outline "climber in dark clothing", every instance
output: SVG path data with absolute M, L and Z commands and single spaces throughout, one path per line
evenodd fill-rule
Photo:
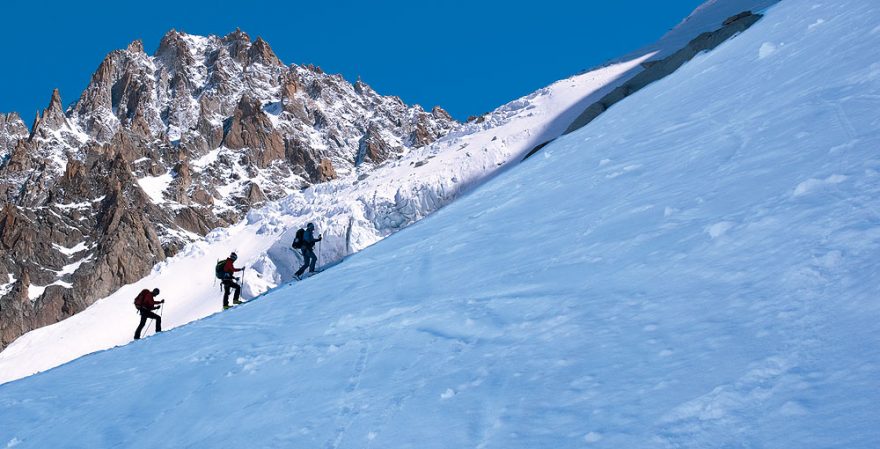
M 224 310 L 230 307 L 228 300 L 229 299 L 230 289 L 234 289 L 233 304 L 237 305 L 241 303 L 239 300 L 241 287 L 236 281 L 238 279 L 233 276 L 235 272 L 241 271 L 245 268 L 235 268 L 233 264 L 236 259 L 237 261 L 237 255 L 234 251 L 226 260 L 223 267 L 223 278 L 221 281 L 224 290 L 223 305 Z
M 152 311 L 160 308 L 159 304 L 163 304 L 165 300 L 155 301 L 155 297 L 159 295 L 160 291 L 158 288 L 154 288 L 152 291 L 145 289 L 141 291 L 135 299 L 134 303 L 141 316 L 140 321 L 134 336 L 135 340 L 140 339 L 142 330 L 148 319 L 153 318 L 156 323 L 155 332 L 161 332 L 161 317 Z
M 295 277 L 299 278 L 305 271 L 308 267 L 310 273 L 315 272 L 315 265 L 317 261 L 317 257 L 313 250 L 315 243 L 322 240 L 322 235 L 319 234 L 318 238 L 314 238 L 314 229 L 315 227 L 313 223 L 308 223 L 307 227 L 303 235 L 301 246 L 301 251 L 304 261 L 304 263 L 295 274 Z

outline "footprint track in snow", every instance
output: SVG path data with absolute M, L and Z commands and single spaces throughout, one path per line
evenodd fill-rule
M 364 373 L 366 369 L 369 353 L 369 343 L 362 345 L 354 366 L 354 370 L 345 388 L 340 401 L 341 403 L 336 418 L 337 425 L 333 438 L 326 443 L 324 447 L 330 449 L 337 449 L 341 443 L 348 429 L 356 418 L 359 413 L 353 397 L 360 385 Z

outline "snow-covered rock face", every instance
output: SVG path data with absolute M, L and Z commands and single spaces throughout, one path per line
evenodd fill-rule
M 26 126 L 18 114 L 15 113 L 5 114 L 0 113 L 0 164 L 4 163 L 18 143 L 23 140 L 27 139 L 29 132 Z
M 0 276 L 13 275 L 17 280 L 16 287 L 4 289 L 0 310 L 0 349 L 26 330 L 50 323 L 83 309 L 94 300 L 149 273 L 153 265 L 214 228 L 237 222 L 253 206 L 278 199 L 307 186 L 356 172 L 369 173 L 376 165 L 438 139 L 457 123 L 438 106 L 430 112 L 403 103 L 399 98 L 381 96 L 361 81 L 354 84 L 310 66 L 285 66 L 262 39 L 252 40 L 240 30 L 223 37 L 202 37 L 171 31 L 163 38 L 155 55 L 148 56 L 139 41 L 106 56 L 78 101 L 65 112 L 57 89 L 29 132 L 16 114 L 0 115 L 0 196 L 5 204 L 0 225 Z M 73 261 L 54 247 L 73 247 L 84 241 L 86 245 L 76 272 L 62 269 Z

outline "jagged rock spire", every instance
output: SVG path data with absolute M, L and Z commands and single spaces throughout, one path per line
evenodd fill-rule
M 129 44 L 126 50 L 131 53 L 144 53 L 144 49 L 142 40 L 140 39 L 136 39 L 138 40 L 135 40 Z
M 36 136 L 47 137 L 46 134 L 52 131 L 59 129 L 67 123 L 64 113 L 59 91 L 56 87 L 53 91 L 48 107 L 42 113 L 36 116 L 30 138 L 32 139 Z
M 277 57 L 267 42 L 260 37 L 255 41 L 248 51 L 248 62 L 252 64 L 255 63 L 260 63 L 266 65 L 283 65 Z

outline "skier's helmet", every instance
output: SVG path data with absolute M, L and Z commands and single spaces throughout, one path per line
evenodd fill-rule
M 230 259 L 234 261 L 237 260 L 238 257 L 236 253 L 234 252 L 232 252 L 229 257 Z
M 160 290 L 158 288 L 154 288 L 151 293 L 154 297 L 159 295 L 160 294 Z

